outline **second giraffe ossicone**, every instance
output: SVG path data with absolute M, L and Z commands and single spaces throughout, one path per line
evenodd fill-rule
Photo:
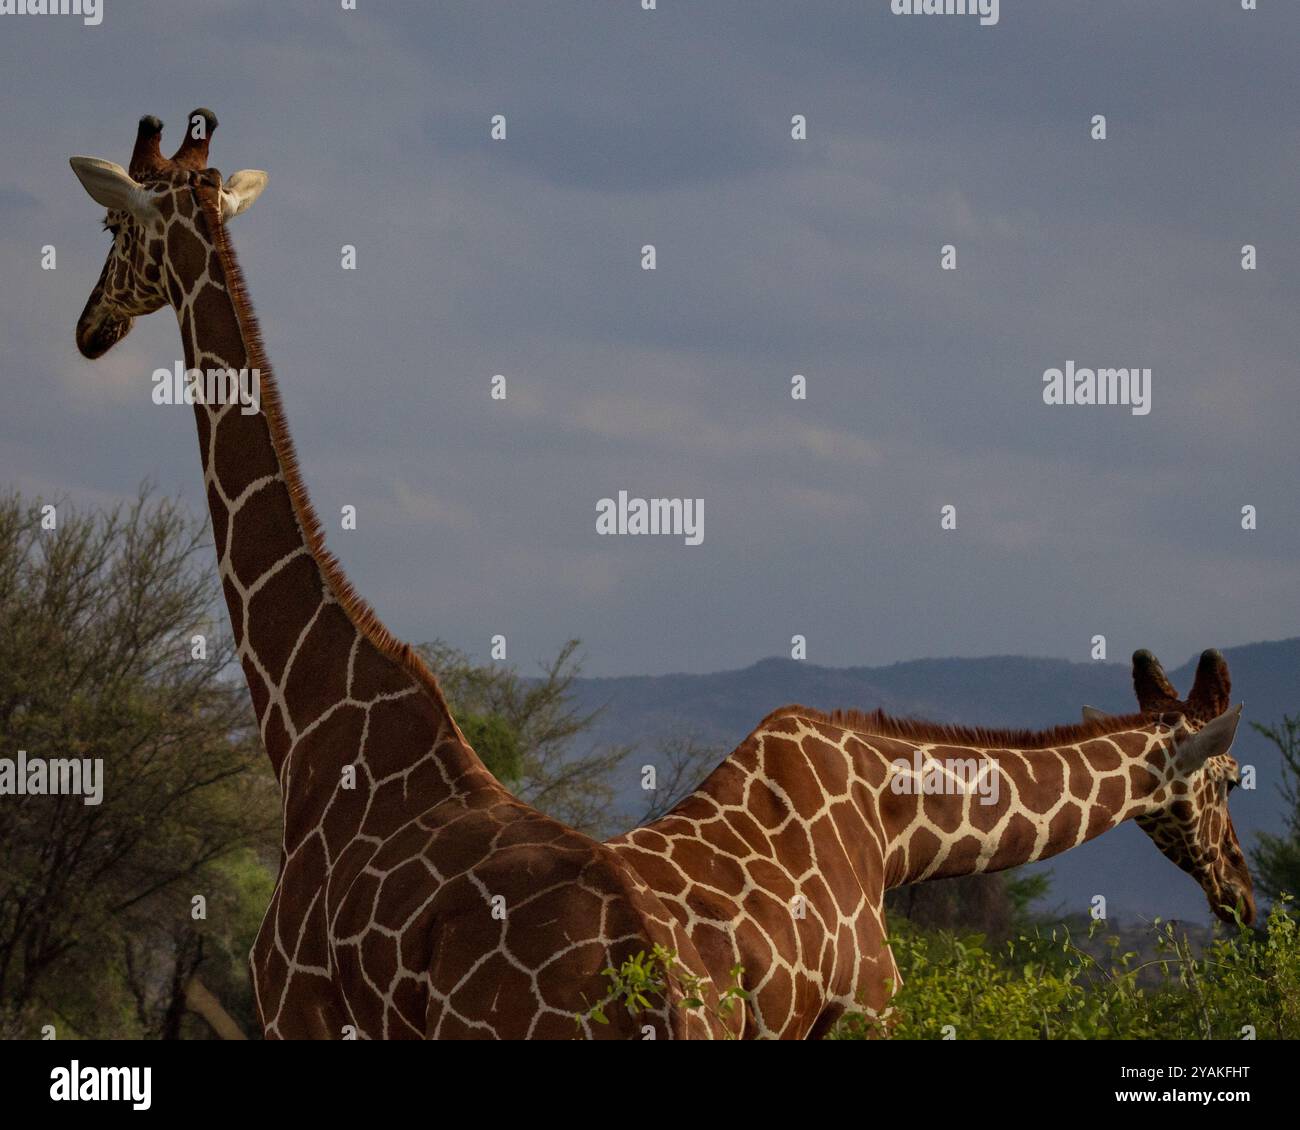
M 263 1031 L 271 1038 L 572 1038 L 696 1038 L 821 1035 L 848 1008 L 883 1011 L 898 977 L 884 939 L 881 898 L 889 885 L 1042 859 L 1135 816 L 1170 858 L 1195 874 L 1221 917 L 1230 903 L 1253 915 L 1249 881 L 1225 806 L 1237 714 L 1227 712 L 1227 668 L 1209 652 L 1186 703 L 1179 703 L 1153 660 L 1135 665 L 1142 714 L 1032 735 L 952 729 L 867 715 L 826 716 L 796 707 L 771 714 L 691 798 L 658 823 L 602 845 L 511 797 L 486 770 L 453 720 L 435 678 L 411 648 L 393 638 L 353 590 L 329 552 L 297 466 L 283 407 L 225 226 L 261 195 L 267 176 L 248 169 L 226 178 L 206 164 L 215 115 L 198 109 L 176 154 L 163 157 L 157 118 L 141 119 L 129 170 L 100 158 L 74 157 L 71 165 L 90 196 L 104 208 L 113 245 L 76 328 L 78 348 L 96 359 L 129 332 L 133 319 L 170 305 L 178 318 L 187 371 L 219 374 L 193 396 L 200 455 L 222 586 L 262 740 L 283 792 L 283 847 L 278 881 L 250 959 Z M 650 952 L 667 955 L 661 992 L 636 1016 L 612 999 L 608 970 Z M 928 793 L 921 758 L 979 761 L 969 794 Z M 258 374 L 256 404 L 212 395 L 240 371 Z M 720 1006 L 738 963 L 750 997 L 738 1008 Z

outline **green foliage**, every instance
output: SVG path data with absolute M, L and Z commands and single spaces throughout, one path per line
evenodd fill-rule
M 1286 820 L 1286 834 L 1281 836 L 1263 832 L 1258 835 L 1258 842 L 1252 854 L 1258 888 L 1264 894 L 1275 900 L 1282 891 L 1300 891 L 1300 717 L 1284 716 L 1280 724 L 1271 728 L 1252 722 L 1253 728 L 1277 747 L 1283 758 L 1282 775 L 1279 790 L 1287 807 Z
M 1012 919 L 1015 924 L 1022 927 L 1028 924 L 1031 918 L 1031 906 L 1046 895 L 1051 885 L 1051 875 L 1042 872 L 1030 873 L 1018 869 L 1014 871 L 1004 873 L 1004 885 L 1012 910 Z
M 278 801 L 227 634 L 214 615 L 217 590 L 205 522 L 195 521 L 175 502 L 152 499 L 147 487 L 133 504 L 96 515 L 58 504 L 56 529 L 43 528 L 41 503 L 15 494 L 0 497 L 0 743 L 4 756 L 103 760 L 103 803 L 87 806 L 76 796 L 7 797 L 0 809 L 0 1027 L 6 1035 L 30 1037 L 48 1023 L 67 1036 L 132 1037 L 177 1034 L 184 1015 L 183 984 L 200 969 L 216 983 L 246 986 L 236 994 L 247 1001 L 247 978 L 208 969 L 245 945 L 243 922 L 265 908 L 264 888 L 271 880 L 256 853 L 273 858 Z M 200 894 L 209 906 L 206 921 L 191 917 L 191 899 Z M 191 654 L 195 633 L 206 637 L 206 659 Z
M 1132 1039 L 1242 1039 L 1249 1027 L 1257 1038 L 1300 1039 L 1300 935 L 1288 896 L 1276 902 L 1263 931 L 1241 928 L 1235 935 L 1215 938 L 1199 955 L 1172 924 L 1156 922 L 1152 929 L 1153 954 L 1143 959 L 1095 923 L 1086 942 L 1100 942 L 1100 957 L 1075 940 L 1066 926 L 1023 933 L 1002 947 L 990 947 L 981 936 L 959 937 L 949 932 L 929 934 L 904 925 L 890 941 L 904 983 L 888 1016 L 878 1021 L 854 1015 L 842 1021 L 833 1035 L 842 1040 L 886 1035 L 896 1039 Z
M 650 954 L 640 951 L 623 961 L 618 968 L 610 967 L 601 972 L 610 981 L 610 991 L 606 1001 L 624 1007 L 630 1015 L 636 1016 L 655 1007 L 652 997 L 662 1002 L 668 991 L 668 972 L 676 957 L 656 946 Z M 609 1024 L 602 1005 L 596 1005 L 589 1013 L 591 1019 L 600 1024 Z
M 743 967 L 735 964 L 730 971 L 730 983 L 716 994 L 717 1002 L 711 1006 L 706 999 L 711 995 L 706 980 L 695 975 L 679 962 L 677 953 L 657 943 L 649 953 L 640 951 L 621 962 L 617 968 L 609 967 L 601 972 L 611 985 L 605 998 L 586 1012 L 575 1016 L 575 1022 L 580 1026 L 584 1018 L 605 1026 L 609 1023 L 605 1006 L 622 1006 L 633 1018 L 651 1010 L 667 998 L 670 985 L 675 982 L 682 992 L 682 1006 L 687 1009 L 698 1009 L 724 1021 L 738 1004 L 749 999 L 750 993 L 742 987 Z
M 1040 872 L 1032 874 L 1017 869 L 1003 872 L 984 872 L 909 884 L 886 892 L 886 911 L 891 922 L 904 917 L 911 926 L 932 931 L 948 931 L 960 934 L 979 933 L 998 942 L 1008 939 L 1034 922 L 1030 906 L 1045 894 L 1050 885 L 1050 876 Z
M 482 715 L 466 712 L 456 715 L 457 722 L 469 743 L 497 779 L 509 787 L 519 781 L 524 771 L 524 753 L 519 734 L 500 714 Z
M 630 751 L 624 746 L 580 754 L 573 748 L 597 717 L 574 706 L 572 684 L 580 672 L 576 641 L 569 641 L 536 679 L 527 679 L 507 665 L 476 665 L 461 651 L 439 642 L 424 645 L 419 649 L 437 676 L 459 726 L 490 770 L 521 799 L 584 832 L 604 832 L 614 793 L 610 778 Z

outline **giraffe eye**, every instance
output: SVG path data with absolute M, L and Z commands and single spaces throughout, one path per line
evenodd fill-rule
M 1227 790 L 1230 794 L 1235 788 L 1239 787 L 1239 781 L 1234 778 L 1229 778 L 1227 781 Z

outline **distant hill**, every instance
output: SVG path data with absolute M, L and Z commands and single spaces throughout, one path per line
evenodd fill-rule
M 918 660 L 881 667 L 830 668 L 786 659 L 765 659 L 745 669 L 711 674 L 579 679 L 574 690 L 584 709 L 605 708 L 591 735 L 597 743 L 635 742 L 650 750 L 658 739 L 678 735 L 731 750 L 769 711 L 792 702 L 823 709 L 883 707 L 894 713 L 957 723 L 1036 728 L 1074 721 L 1084 703 L 1117 713 L 1135 710 L 1127 663 L 1085 663 L 1018 657 Z M 1137 827 L 1128 824 L 1044 865 L 1053 877 L 1046 905 L 1066 913 L 1081 912 L 1095 893 L 1107 896 L 1112 916 L 1131 922 L 1156 916 L 1208 922 L 1209 911 L 1197 884 L 1165 860 Z M 1272 725 L 1287 713 L 1300 714 L 1300 638 L 1223 649 L 1232 674 L 1234 699 L 1245 702 L 1245 720 Z M 1235 826 L 1248 846 L 1258 830 L 1280 831 L 1283 808 L 1276 789 L 1281 759 L 1275 748 L 1244 725 L 1234 748 L 1238 759 L 1257 766 L 1258 788 L 1236 792 L 1232 807 Z M 619 798 L 627 814 L 638 812 L 642 803 L 635 777 L 629 770 L 627 788 Z M 1167 669 L 1180 694 L 1189 690 L 1196 656 L 1176 669 Z

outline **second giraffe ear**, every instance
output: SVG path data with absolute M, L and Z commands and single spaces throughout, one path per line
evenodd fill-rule
M 266 172 L 259 170 L 241 170 L 232 174 L 222 186 L 221 195 L 222 217 L 223 223 L 248 210 L 265 188 L 268 178 Z
M 1178 762 L 1185 771 L 1190 772 L 1198 768 L 1210 757 L 1228 753 L 1232 746 L 1243 706 L 1239 703 L 1236 707 L 1223 713 L 1179 744 L 1177 750 Z
M 1111 716 L 1098 708 L 1085 704 L 1082 708 L 1082 720 L 1084 723 L 1099 722 L 1107 719 Z

